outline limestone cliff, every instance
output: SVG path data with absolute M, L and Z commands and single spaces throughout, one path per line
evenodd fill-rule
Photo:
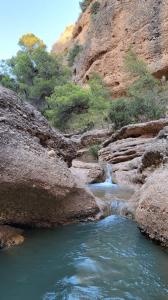
M 61 54 L 66 53 L 68 49 L 70 46 L 72 39 L 73 32 L 74 28 L 74 25 L 70 25 L 66 27 L 64 32 L 61 35 L 59 39 L 53 46 L 51 51 L 56 54 Z
M 128 82 L 128 77 L 123 68 L 123 57 L 130 46 L 138 55 L 144 59 L 148 65 L 151 72 L 160 78 L 168 73 L 168 2 L 163 0 L 99 0 L 100 6 L 95 15 L 92 12 L 92 6 L 95 1 L 92 1 L 90 5 L 85 12 L 81 15 L 74 28 L 73 35 L 72 44 L 78 43 L 83 45 L 83 50 L 75 61 L 73 72 L 75 81 L 85 83 L 89 78 L 91 72 L 98 72 L 103 77 L 105 81 L 111 88 L 115 94 L 122 94 Z

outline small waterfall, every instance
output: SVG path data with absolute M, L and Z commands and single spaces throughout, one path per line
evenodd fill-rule
M 108 194 L 108 189 L 114 189 L 118 187 L 118 185 L 112 183 L 112 165 L 108 163 L 107 164 L 103 164 L 103 166 L 105 174 L 105 181 L 100 183 L 90 184 L 89 186 L 92 190 L 97 189 L 105 190 Z
M 105 170 L 106 178 L 105 182 L 113 184 L 112 183 L 112 165 L 107 163 L 105 166 Z
M 128 202 L 123 200 L 112 200 L 111 205 L 111 211 L 113 215 L 123 215 L 127 214 L 128 206 Z

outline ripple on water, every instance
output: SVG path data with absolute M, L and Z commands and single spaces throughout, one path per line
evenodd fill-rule
M 88 300 L 120 299 L 129 300 L 168 300 L 168 256 L 167 252 L 144 237 L 137 228 L 135 223 L 122 217 L 116 216 L 110 216 L 100 222 L 67 226 L 53 230 L 42 231 L 38 230 L 29 233 L 29 237 L 24 244 L 20 247 L 1 252 L 0 257 L 0 289 L 1 295 L 0 300 L 70 300 Z

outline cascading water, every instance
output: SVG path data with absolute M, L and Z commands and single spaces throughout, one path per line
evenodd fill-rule
M 128 204 L 127 200 L 129 200 L 133 192 L 130 188 L 124 186 L 120 186 L 112 182 L 112 165 L 108 163 L 104 166 L 106 180 L 104 182 L 95 184 L 90 184 L 89 187 L 95 195 L 101 199 L 105 202 L 105 214 L 108 215 L 114 214 L 116 215 L 123 214 L 127 214 L 128 208 Z
M 92 190 L 92 188 L 95 189 L 97 188 L 98 189 L 116 188 L 118 186 L 115 184 L 113 184 L 112 179 L 112 165 L 107 163 L 104 167 L 105 177 L 106 177 L 105 181 L 101 183 L 91 184 L 89 186 Z
M 113 184 L 112 183 L 112 165 L 111 164 L 107 164 L 105 168 L 106 179 L 105 182 Z

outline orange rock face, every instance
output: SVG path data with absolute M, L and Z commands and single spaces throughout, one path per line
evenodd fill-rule
M 64 32 L 61 35 L 58 41 L 53 45 L 52 50 L 53 53 L 60 54 L 65 53 L 68 49 L 70 45 L 72 40 L 72 36 L 74 28 L 74 25 L 70 25 L 66 27 Z
M 164 75 L 167 76 L 168 72 L 168 1 L 162 0 L 99 0 L 100 4 L 100 8 L 94 16 L 91 12 L 92 4 L 96 1 L 92 1 L 88 8 L 80 17 L 76 24 L 73 34 L 72 44 L 79 43 L 83 46 L 83 50 L 77 58 L 74 65 L 74 81 L 81 83 L 86 83 L 91 73 L 96 72 L 100 74 L 108 85 L 113 91 L 114 95 L 122 94 L 129 82 L 128 74 L 126 74 L 123 65 L 123 59 L 125 54 L 130 47 L 135 50 L 138 56 L 142 57 L 148 65 L 151 72 L 160 78 Z

